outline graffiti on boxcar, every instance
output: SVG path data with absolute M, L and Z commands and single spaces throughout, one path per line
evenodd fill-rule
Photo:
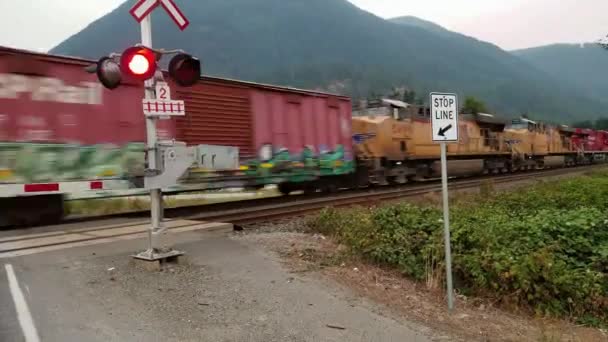
M 74 104 L 79 104 L 102 105 L 103 90 L 101 85 L 95 82 L 81 82 L 77 85 L 71 85 L 65 84 L 63 80 L 51 77 L 39 77 L 14 74 L 0 73 L 0 99 L 18 99 L 20 94 L 29 93 L 31 101 L 43 101 Z
M 7 182 L 11 183 L 28 182 L 63 181 L 83 179 L 110 178 L 119 178 L 132 177 L 141 174 L 145 166 L 144 147 L 143 143 L 135 143 L 122 146 L 117 146 L 110 144 L 105 145 L 82 146 L 67 144 L 17 144 L 13 143 L 5 144 L 0 143 L 0 182 Z
M 45 117 L 36 115 L 25 115 L 18 117 L 17 123 L 17 141 L 28 141 L 32 142 L 37 141 L 50 141 L 53 137 L 53 131 L 48 127 L 50 127 Z

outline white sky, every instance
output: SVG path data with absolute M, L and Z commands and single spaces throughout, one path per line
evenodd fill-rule
M 522 48 L 560 42 L 576 42 L 593 41 L 608 34 L 608 0 L 348 0 L 358 6 L 379 16 L 387 18 L 405 15 L 411 15 L 432 21 L 445 27 L 495 44 L 505 49 Z M 76 33 L 93 20 L 109 12 L 126 0 L 0 0 L 0 45 L 42 51 L 46 51 L 72 34 Z

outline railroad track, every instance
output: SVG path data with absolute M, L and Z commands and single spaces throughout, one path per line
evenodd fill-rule
M 169 231 L 182 232 L 203 229 L 208 230 L 237 228 L 247 225 L 313 213 L 327 207 L 341 207 L 365 204 L 372 202 L 384 202 L 441 191 L 441 182 L 433 181 L 426 184 L 419 184 L 396 188 L 380 188 L 345 192 L 321 196 L 293 196 L 287 202 L 284 197 L 224 203 L 224 208 L 217 210 L 209 210 L 210 205 L 184 208 L 167 209 L 166 214 L 167 218 L 165 223 Z M 134 238 L 145 237 L 149 219 L 133 218 L 130 213 L 132 219 L 127 223 L 105 223 L 101 220 L 98 226 L 86 228 L 78 228 L 78 222 L 72 222 L 73 228 L 66 228 L 55 231 L 42 233 L 34 233 L 18 236 L 11 236 L 0 238 L 0 258 L 12 257 L 42 251 L 46 251 L 75 246 L 79 246 Z M 599 165 L 593 166 L 532 172 L 499 176 L 488 176 L 471 179 L 452 180 L 448 188 L 455 190 L 475 188 L 490 179 L 494 185 L 588 171 L 603 167 Z M 214 224 L 209 222 L 228 222 L 233 225 Z M 201 207 L 205 207 L 205 211 L 201 212 Z M 214 205 L 219 209 L 220 205 Z
M 350 190 L 341 191 L 333 194 L 317 194 L 299 195 L 240 200 L 238 201 L 186 206 L 164 209 L 164 218 L 188 218 L 196 220 L 219 221 L 243 224 L 262 218 L 260 213 L 264 211 L 269 212 L 274 211 L 287 210 L 307 212 L 330 204 L 337 206 L 363 203 L 370 200 L 385 200 L 411 196 L 440 190 L 440 179 L 426 181 L 422 183 L 412 183 L 399 186 L 387 187 L 374 187 L 366 189 Z M 449 189 L 456 189 L 479 186 L 482 181 L 490 180 L 496 184 L 534 178 L 555 176 L 587 171 L 607 167 L 604 164 L 566 168 L 531 171 L 513 174 L 477 176 L 473 178 L 463 178 L 450 180 Z M 150 210 L 143 210 L 124 213 L 90 216 L 83 216 L 69 217 L 60 224 L 79 223 L 112 219 L 124 219 L 147 218 L 150 214 Z M 276 217 L 278 213 L 274 215 L 268 214 L 269 218 Z M 303 209 L 310 206 L 311 210 Z
M 344 207 L 356 205 L 365 205 L 370 203 L 385 202 L 417 196 L 443 190 L 440 181 L 434 181 L 429 184 L 413 185 L 407 187 L 383 189 L 381 188 L 370 190 L 330 195 L 298 201 L 289 201 L 279 204 L 255 206 L 223 211 L 215 213 L 200 213 L 183 217 L 188 219 L 209 221 L 228 222 L 238 225 L 250 224 L 290 217 L 303 215 L 318 211 L 327 207 Z M 513 182 L 568 174 L 602 168 L 598 165 L 566 169 L 546 170 L 517 174 L 512 174 L 500 176 L 486 176 L 473 179 L 453 180 L 448 185 L 450 190 L 477 188 L 485 182 L 490 181 L 494 184 L 509 183 Z

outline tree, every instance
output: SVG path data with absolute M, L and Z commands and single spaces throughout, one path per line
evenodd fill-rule
M 604 48 L 608 50 L 608 35 L 606 35 L 606 36 L 599 40 L 598 40 L 597 44 Z
M 402 96 L 400 89 L 396 87 L 392 87 L 391 91 L 390 92 L 386 97 L 390 99 L 396 100 L 400 100 Z
M 599 130 L 608 130 L 608 118 L 600 118 L 595 121 L 587 120 L 576 122 L 575 122 L 571 125 L 576 128 L 585 128 Z
M 403 97 L 403 101 L 410 104 L 415 104 L 417 100 L 416 92 L 413 90 L 408 90 L 404 92 Z
M 593 129 L 594 127 L 594 123 L 590 120 L 586 120 L 584 121 L 575 122 L 571 125 L 575 128 L 584 128 Z
M 595 123 L 594 128 L 600 130 L 608 130 L 608 118 L 598 118 Z
M 480 100 L 476 99 L 477 98 L 470 96 L 466 96 L 463 108 L 463 112 L 467 114 L 477 114 L 481 112 L 487 112 L 487 109 L 484 103 Z

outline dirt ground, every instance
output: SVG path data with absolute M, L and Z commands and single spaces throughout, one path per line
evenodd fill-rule
M 386 308 L 385 314 L 421 324 L 436 332 L 443 333 L 451 339 L 469 341 L 578 341 L 583 342 L 608 341 L 608 332 L 597 329 L 581 327 L 564 321 L 536 318 L 527 313 L 519 313 L 509 312 L 495 306 L 490 300 L 457 295 L 454 313 L 448 313 L 445 292 L 440 288 L 431 290 L 424 284 L 412 282 L 396 272 L 349 257 L 344 248 L 331 239 L 321 235 L 305 233 L 305 220 L 301 218 L 287 222 L 272 224 L 241 232 L 236 238 L 252 241 L 275 252 L 292 271 L 330 279 L 364 297 L 370 299 Z

